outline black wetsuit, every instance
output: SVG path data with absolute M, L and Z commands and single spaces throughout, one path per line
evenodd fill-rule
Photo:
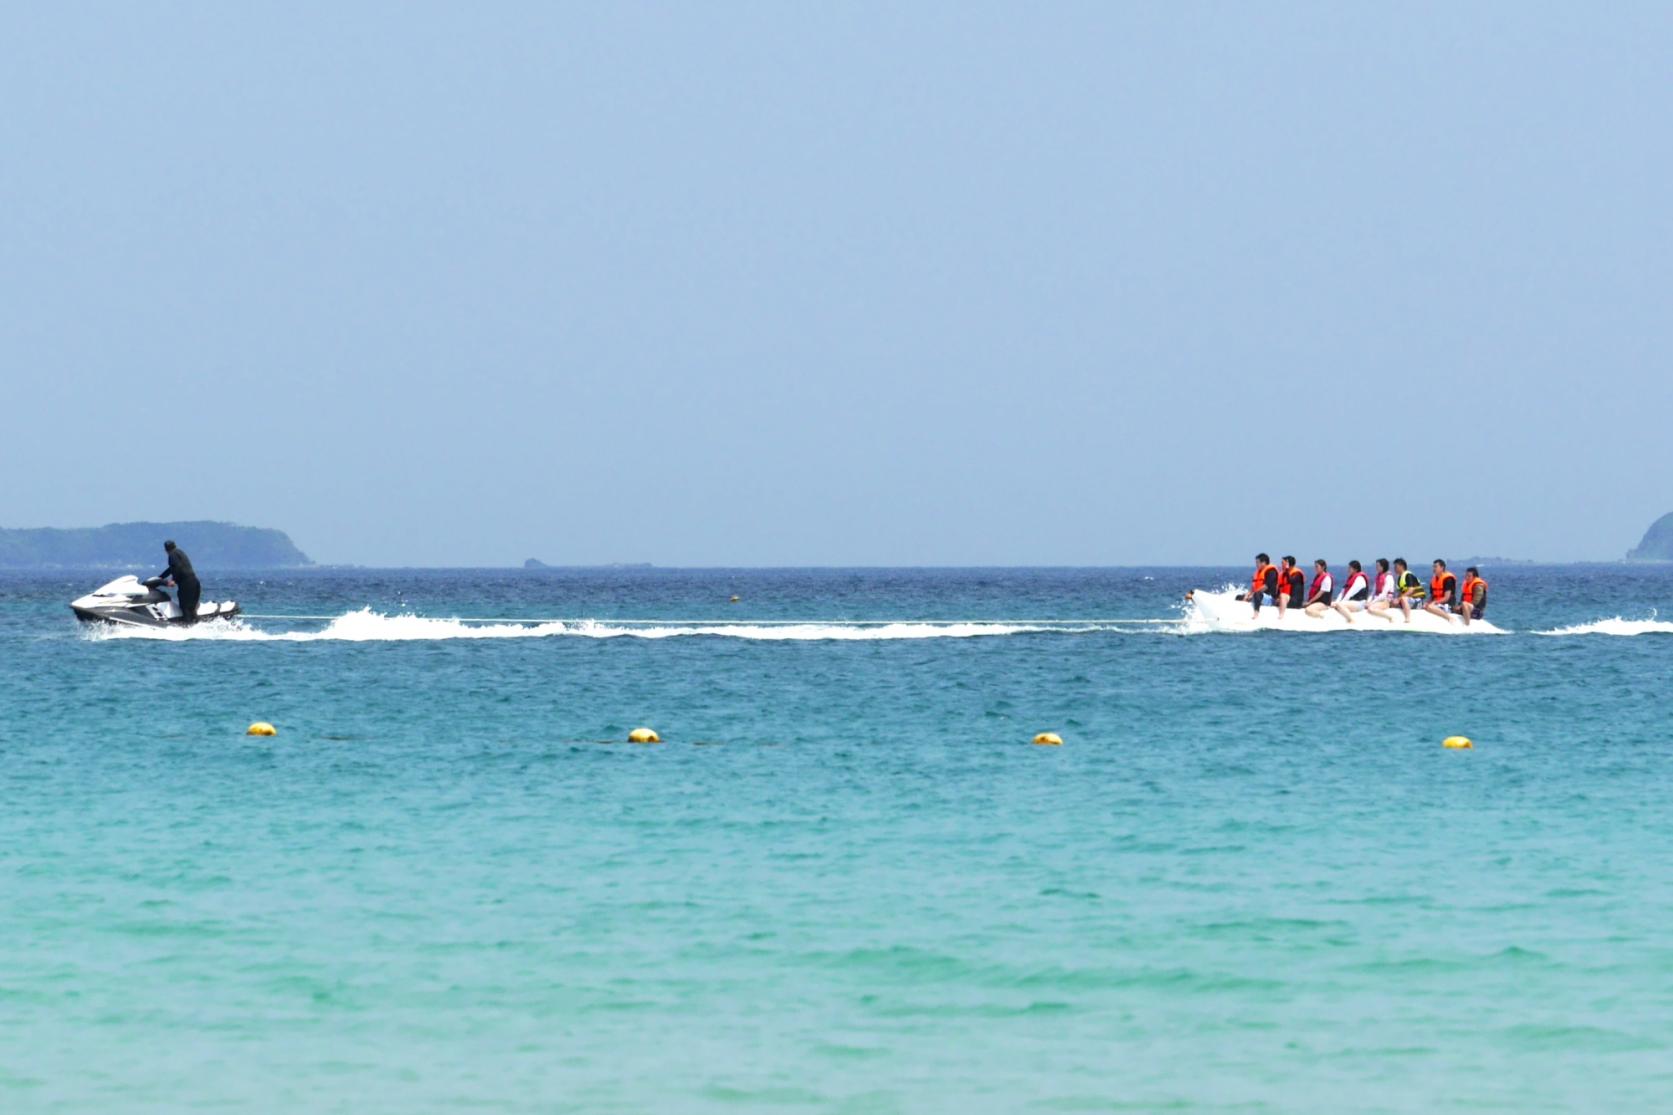
M 177 546 L 169 552 L 168 568 L 158 576 L 175 580 L 178 591 L 179 604 L 183 623 L 195 622 L 201 591 L 201 586 L 187 554 Z

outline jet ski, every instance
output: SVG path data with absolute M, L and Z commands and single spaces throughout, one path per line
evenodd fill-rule
M 162 627 L 185 623 L 178 604 L 163 588 L 163 578 L 154 577 L 141 581 L 132 574 L 110 582 L 69 604 L 77 618 L 84 622 L 104 622 L 131 626 Z M 238 605 L 233 602 L 216 603 L 202 600 L 197 610 L 197 622 L 231 618 L 239 613 Z

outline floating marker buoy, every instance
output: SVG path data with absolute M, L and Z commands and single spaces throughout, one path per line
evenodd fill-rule
M 629 742 L 639 744 L 661 743 L 659 735 L 653 730 L 647 727 L 641 727 L 631 730 L 628 736 Z
M 735 594 L 730 597 L 729 602 L 735 604 L 740 602 L 741 597 Z
M 1451 736 L 1443 740 L 1443 747 L 1447 749 L 1473 749 L 1473 743 L 1469 738 L 1461 736 Z
M 261 736 L 266 737 L 277 736 L 276 728 L 270 722 L 254 722 L 248 728 L 246 734 L 250 736 Z
M 1036 735 L 1033 739 L 1033 744 L 1041 746 L 1061 746 L 1063 742 L 1062 738 L 1058 734 L 1050 732 L 1043 732 Z

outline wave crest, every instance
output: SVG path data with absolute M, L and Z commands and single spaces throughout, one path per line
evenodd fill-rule
M 1541 636 L 1555 637 L 1581 635 L 1598 635 L 1622 637 L 1630 637 L 1649 634 L 1673 634 L 1673 622 L 1659 620 L 1655 618 L 1632 620 L 1617 616 L 1609 618 L 1537 632 Z

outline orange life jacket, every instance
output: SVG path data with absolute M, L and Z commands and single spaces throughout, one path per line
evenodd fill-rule
M 1444 602 L 1450 598 L 1457 583 L 1457 577 L 1449 572 L 1444 571 L 1432 580 L 1430 588 L 1430 598 L 1432 602 Z
M 1277 567 L 1269 563 L 1260 566 L 1255 573 L 1251 585 L 1251 595 L 1260 595 L 1266 592 L 1265 582 L 1269 573 L 1276 577 Z M 1282 591 L 1281 587 L 1277 590 Z
M 1480 604 L 1476 597 L 1477 585 L 1484 596 L 1489 585 L 1484 579 L 1478 576 L 1464 582 L 1463 590 L 1463 600 L 1473 604 Z

